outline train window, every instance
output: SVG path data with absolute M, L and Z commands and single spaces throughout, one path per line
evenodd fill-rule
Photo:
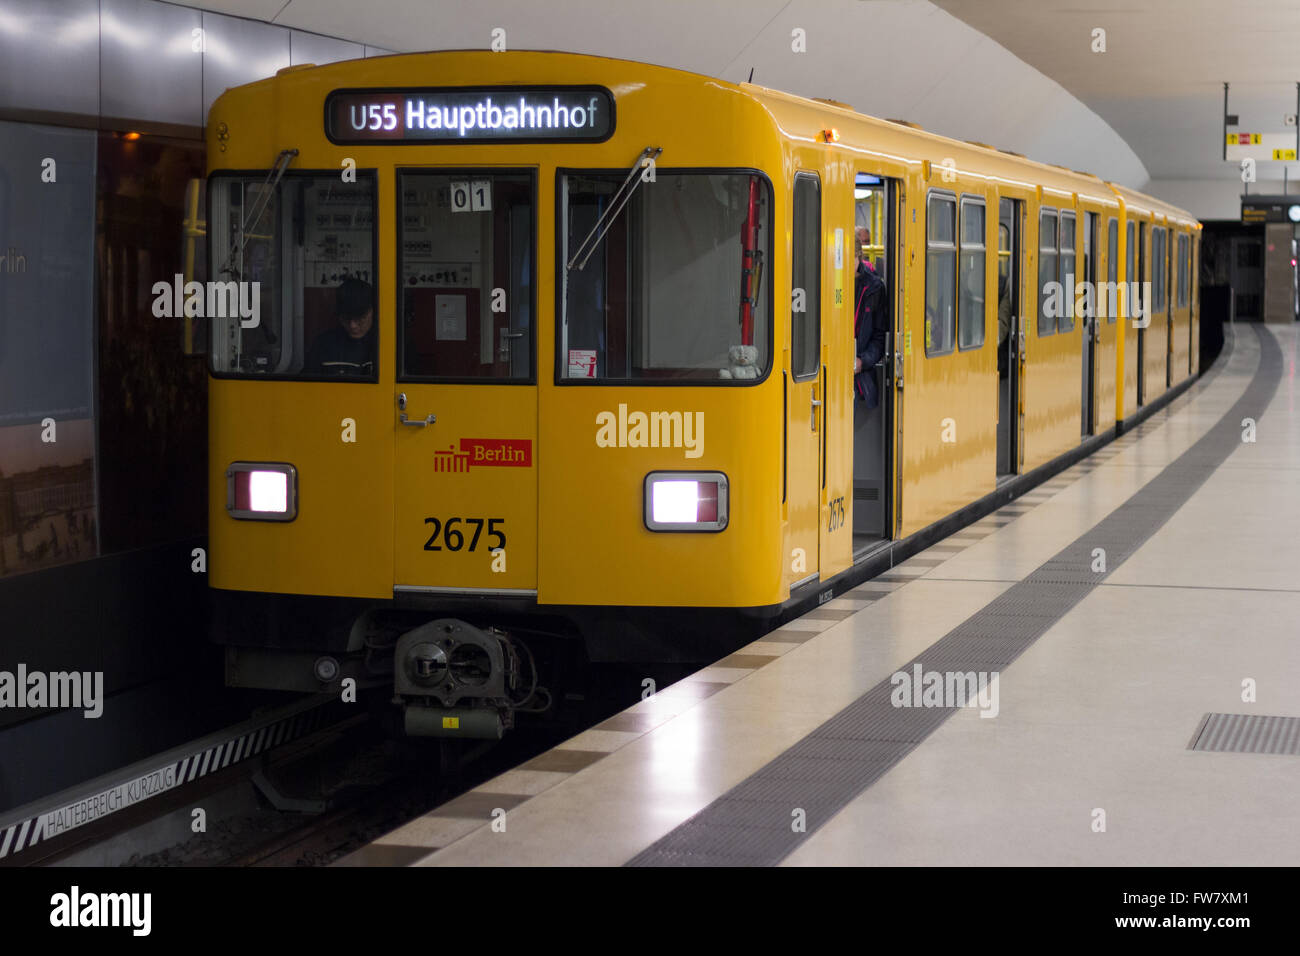
M 1199 269 L 1200 239 L 1198 235 L 1190 240 L 1191 244 L 1189 251 L 1189 298 L 1191 307 L 1194 312 L 1197 307 L 1199 284 Z
M 1076 307 L 1075 289 L 1076 285 L 1076 216 L 1072 213 L 1062 212 L 1060 216 L 1059 280 L 1064 298 L 1064 306 L 1057 319 L 1057 327 L 1059 331 L 1071 331 L 1074 327 L 1074 314 Z
M 927 228 L 925 345 L 927 355 L 940 355 L 953 351 L 955 327 L 957 265 L 956 198 L 950 194 L 930 193 L 927 203 Z
M 1190 247 L 1187 235 L 1179 234 L 1178 241 L 1177 304 L 1178 308 L 1184 308 L 1188 306 L 1189 258 Z
M 665 384 L 737 381 L 747 385 L 765 377 L 771 365 L 770 253 L 772 240 L 770 186 L 762 176 L 748 173 L 679 173 L 659 167 L 653 181 L 640 182 L 628 199 L 620 196 L 627 172 L 560 174 L 559 269 L 563 307 L 557 329 L 559 378 L 564 381 L 657 381 Z M 815 285 L 806 299 L 815 319 L 818 300 Z
M 867 261 L 881 278 L 888 276 L 888 251 L 886 239 L 888 233 L 886 188 L 880 177 L 857 172 L 855 179 L 855 230 L 867 230 L 868 240 L 865 244 L 860 244 L 861 250 Z M 856 259 L 850 267 L 856 269 Z
M 1126 223 L 1126 260 L 1125 283 L 1132 283 L 1140 280 L 1135 274 L 1136 251 L 1135 224 L 1132 220 Z
M 1138 314 L 1140 301 L 1141 277 L 1137 275 L 1138 249 L 1138 240 L 1135 235 L 1136 223 L 1131 220 L 1126 223 L 1125 290 L 1124 296 L 1126 315 L 1132 317 Z
M 985 206 L 983 200 L 963 196 L 960 206 L 960 234 L 959 267 L 958 345 L 960 349 L 977 348 L 983 344 L 985 337 Z
M 1057 234 L 1058 222 L 1058 212 L 1052 209 L 1043 209 L 1040 213 L 1039 235 L 1038 318 L 1037 323 L 1039 336 L 1054 334 L 1056 330 L 1055 304 L 1050 302 L 1052 298 L 1049 284 L 1057 282 L 1058 254 Z
M 1117 295 L 1111 294 L 1109 290 L 1116 290 L 1118 280 L 1119 253 L 1118 249 L 1119 237 L 1119 227 L 1117 218 L 1111 217 L 1108 221 L 1107 270 L 1108 291 L 1105 296 L 1099 296 L 1099 301 L 1105 305 L 1108 323 L 1115 323 L 1118 310 L 1118 300 Z
M 820 355 L 819 331 L 820 277 L 820 182 L 812 175 L 798 175 L 795 180 L 793 204 L 791 351 L 792 376 L 796 381 L 817 375 Z
M 534 288 L 533 283 L 534 181 L 531 172 L 491 170 L 439 171 L 407 169 L 398 171 L 397 190 L 399 199 L 398 236 L 398 378 L 403 381 L 526 382 L 532 378 Z
M 375 179 L 372 171 L 358 171 L 355 182 L 343 182 L 337 174 L 217 175 L 210 181 L 210 277 L 204 297 L 211 333 L 211 368 L 217 375 L 286 376 L 309 379 L 334 378 L 375 381 L 378 333 L 375 312 Z
M 1010 281 L 1011 261 L 1011 230 L 1008 222 L 1000 220 L 998 230 L 998 267 L 999 289 L 1003 288 L 1003 284 Z
M 1152 231 L 1152 274 L 1153 298 L 1152 307 L 1157 312 L 1164 310 L 1166 306 L 1166 267 L 1167 263 L 1166 248 L 1166 230 L 1161 227 L 1154 227 Z

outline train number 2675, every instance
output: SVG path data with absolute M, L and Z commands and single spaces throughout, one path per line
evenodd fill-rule
M 831 500 L 828 505 L 828 533 L 837 530 L 845 524 L 846 517 L 845 512 L 844 499 L 842 496 Z
M 432 532 L 424 546 L 424 550 L 433 551 L 443 550 L 443 546 L 437 543 L 440 538 L 448 551 L 476 551 L 486 522 L 490 550 L 503 549 L 506 545 L 506 537 L 503 531 L 496 526 L 504 524 L 504 518 L 466 518 L 454 517 L 444 520 L 434 517 L 425 517 L 424 524 L 432 526 Z M 472 535 L 466 544 L 466 539 L 472 528 Z M 462 530 L 460 526 L 463 521 L 467 530 Z

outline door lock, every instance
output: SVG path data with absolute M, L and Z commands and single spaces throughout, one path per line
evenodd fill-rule
M 424 427 L 430 424 L 436 423 L 436 416 L 430 413 L 424 420 L 409 420 L 405 410 L 407 406 L 407 397 L 405 393 L 400 393 L 398 397 L 399 417 L 401 424 L 417 427 Z

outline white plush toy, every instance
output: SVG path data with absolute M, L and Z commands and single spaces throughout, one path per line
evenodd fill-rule
M 730 368 L 719 370 L 720 377 L 726 379 L 753 379 L 759 377 L 760 371 L 757 366 L 758 350 L 756 346 L 750 345 L 737 345 L 729 347 L 729 354 Z

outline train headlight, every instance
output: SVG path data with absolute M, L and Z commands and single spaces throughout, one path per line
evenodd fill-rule
M 234 462 L 228 468 L 226 473 L 228 488 L 227 509 L 231 517 L 248 520 L 291 521 L 297 516 L 297 473 L 293 465 L 281 463 Z
M 719 472 L 653 472 L 646 476 L 644 488 L 644 523 L 650 531 L 692 531 L 715 532 L 725 529 L 728 523 L 729 484 L 726 476 Z

